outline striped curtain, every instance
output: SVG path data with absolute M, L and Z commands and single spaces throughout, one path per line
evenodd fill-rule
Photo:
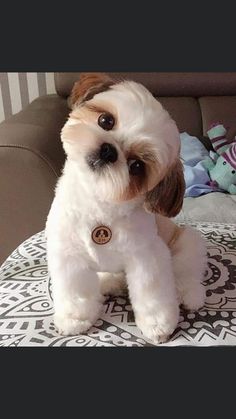
M 55 93 L 54 73 L 35 73 L 31 72 L 27 73 L 0 73 L 0 122 L 8 118 L 12 115 L 18 112 L 36 98 L 43 95 Z

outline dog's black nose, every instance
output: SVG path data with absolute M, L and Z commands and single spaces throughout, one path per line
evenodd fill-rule
M 99 154 L 100 159 L 107 163 L 111 162 L 112 163 L 116 162 L 118 157 L 118 154 L 116 148 L 111 144 L 107 143 L 103 143 L 101 146 L 100 151 L 100 156 Z

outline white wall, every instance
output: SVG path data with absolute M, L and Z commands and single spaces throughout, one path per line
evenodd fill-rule
M 55 93 L 54 73 L 35 73 L 31 72 L 25 73 L 0 73 L 0 122 L 14 114 L 18 112 L 23 108 L 27 106 L 31 101 L 38 97 L 43 95 Z

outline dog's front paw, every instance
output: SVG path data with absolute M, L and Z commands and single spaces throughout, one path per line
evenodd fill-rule
M 92 323 L 88 320 L 80 320 L 69 317 L 65 317 L 55 316 L 54 319 L 54 323 L 58 330 L 58 333 L 63 336 L 76 335 L 82 334 L 86 332 L 92 327 L 93 323 Z
M 165 314 L 161 313 L 161 314 L 157 313 L 153 315 L 136 315 L 136 323 L 142 332 L 144 336 L 152 341 L 156 344 L 162 343 L 166 342 L 171 334 L 173 333 L 177 326 L 179 319 L 179 311 L 177 308 L 171 312 Z
M 94 324 L 98 320 L 99 316 L 102 306 L 101 302 L 93 300 L 79 299 L 78 298 L 77 305 L 74 301 L 73 303 L 67 301 L 61 308 L 59 311 L 57 310 L 54 315 L 54 323 L 59 333 L 64 336 L 71 335 L 76 335 L 86 333 Z

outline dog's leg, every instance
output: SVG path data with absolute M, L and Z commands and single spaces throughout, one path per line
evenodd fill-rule
M 126 295 L 127 293 L 127 283 L 125 278 L 125 274 L 124 272 L 116 273 L 102 272 L 98 272 L 98 274 L 100 282 L 100 288 L 101 294 L 105 295 L 118 296 Z
M 173 268 L 176 280 L 176 284 L 180 301 L 188 309 L 193 310 L 197 310 L 203 306 L 205 301 L 205 290 L 203 285 L 201 282 L 204 278 L 204 273 L 207 267 L 206 246 L 204 241 L 199 232 L 190 227 L 185 227 L 174 244 L 171 249 L 173 257 Z
M 51 277 L 54 305 L 54 322 L 61 335 L 74 335 L 86 332 L 97 320 L 102 306 L 103 298 L 100 292 L 99 285 L 99 279 L 96 272 L 89 270 L 82 258 L 78 257 L 63 257 L 63 255 L 53 255 L 50 259 L 49 255 L 49 269 Z
M 126 270 L 129 294 L 135 315 L 136 323 L 146 337 L 157 343 L 166 341 L 168 337 L 175 329 L 178 323 L 179 317 L 179 308 L 173 272 L 170 252 L 163 240 L 160 237 L 153 245 L 140 251 L 130 255 Z

